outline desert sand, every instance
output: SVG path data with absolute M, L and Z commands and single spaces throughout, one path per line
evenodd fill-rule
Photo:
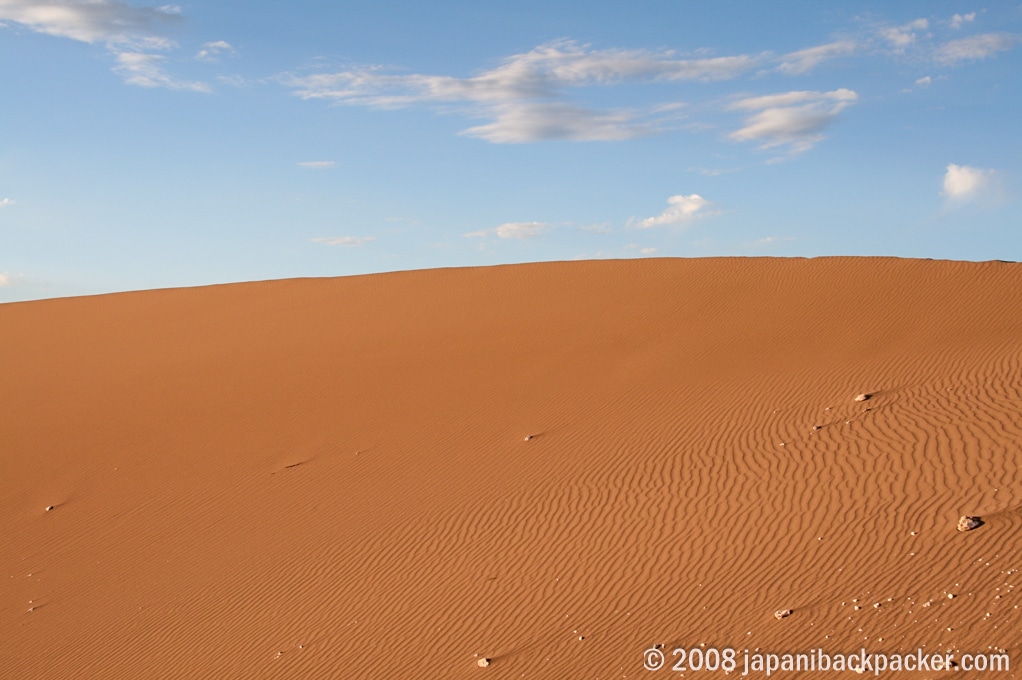
M 643 650 L 697 647 L 776 652 L 984 652 L 1006 649 L 1014 668 L 1022 664 L 1019 541 L 1022 519 L 1022 265 L 866 258 L 724 258 L 572 262 L 406 272 L 328 279 L 298 279 L 0 304 L 0 676 L 7 678 L 590 678 L 725 677 L 718 674 L 643 670 Z M 957 530 L 963 515 L 983 521 L 971 531 Z

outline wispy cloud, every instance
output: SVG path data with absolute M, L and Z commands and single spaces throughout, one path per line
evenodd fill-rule
M 366 236 L 359 237 L 351 236 L 343 236 L 341 237 L 318 237 L 310 239 L 310 241 L 327 245 L 332 246 L 354 247 L 361 246 L 376 240 L 376 237 Z
M 476 231 L 463 234 L 463 236 L 470 238 L 482 237 L 493 235 L 503 239 L 522 239 L 538 237 L 547 231 L 550 226 L 546 223 L 538 222 L 515 222 L 511 223 L 504 223 L 495 228 Z
M 469 115 L 490 118 L 491 122 L 467 129 L 463 133 L 498 143 L 516 143 L 557 139 L 583 141 L 601 141 L 626 139 L 651 133 L 657 129 L 656 116 L 677 110 L 681 103 L 645 111 L 623 110 L 596 110 L 566 101 L 567 92 L 575 89 L 633 82 L 710 81 L 731 79 L 752 69 L 760 59 L 746 55 L 684 59 L 671 51 L 627 50 L 616 49 L 596 50 L 566 39 L 541 45 L 528 52 L 509 56 L 497 67 L 467 78 L 437 75 L 391 73 L 378 66 L 357 67 L 331 73 L 281 76 L 280 81 L 304 99 L 326 99 L 342 104 L 384 108 L 399 108 L 419 104 L 464 104 Z
M 809 73 L 826 61 L 847 57 L 889 58 L 893 55 L 947 66 L 985 58 L 1019 43 L 1019 35 L 993 32 L 940 43 L 938 38 L 975 20 L 975 12 L 940 21 L 921 18 L 899 25 L 873 25 L 861 34 L 778 55 L 766 53 L 723 56 L 683 55 L 671 50 L 625 49 L 599 49 L 563 38 L 502 59 L 495 67 L 465 77 L 403 72 L 376 65 L 354 66 L 328 72 L 282 74 L 276 79 L 300 98 L 381 109 L 394 109 L 422 105 L 483 120 L 460 133 L 495 143 L 522 143 L 555 140 L 590 141 L 620 141 L 678 128 L 681 117 L 690 118 L 716 105 L 693 106 L 672 96 L 670 102 L 648 103 L 633 98 L 627 106 L 595 106 L 583 98 L 595 88 L 646 83 L 693 83 L 731 80 L 747 75 L 780 74 L 794 76 Z M 822 139 L 824 130 L 858 97 L 854 91 L 842 88 L 830 91 L 788 93 L 797 97 L 784 103 L 764 97 L 749 97 L 730 107 L 751 112 L 744 125 L 730 135 L 735 141 L 758 141 L 761 148 L 787 146 L 789 156 L 808 150 Z M 921 78 L 915 85 L 922 88 L 929 82 Z
M 156 34 L 156 27 L 179 19 L 179 9 L 175 6 L 147 7 L 136 7 L 117 0 L 3 0 L 0 4 L 0 20 L 15 22 L 37 32 L 92 43 L 102 42 L 110 44 L 138 46 L 139 42 L 149 40 L 166 47 L 167 41 Z
M 928 87 L 932 83 L 932 79 L 929 75 L 915 80 L 914 85 L 918 87 Z
M 897 51 L 902 51 L 915 43 L 920 36 L 922 31 L 928 30 L 929 26 L 929 21 L 923 17 L 901 26 L 895 27 L 887 27 L 880 29 L 880 35 L 889 42 L 892 47 Z
M 334 161 L 306 161 L 304 162 L 298 162 L 297 165 L 304 168 L 313 169 L 326 169 L 334 167 L 337 163 Z
M 944 178 L 942 195 L 951 201 L 957 203 L 962 203 L 976 198 L 989 189 L 995 176 L 995 170 L 948 164 Z
M 207 92 L 212 91 L 208 84 L 201 82 L 180 80 L 167 73 L 162 65 L 166 58 L 162 55 L 157 54 L 134 52 L 120 52 L 115 54 L 117 64 L 112 70 L 123 77 L 126 83 L 148 88 L 155 88 L 160 87 L 175 90 L 187 90 L 199 92 Z
M 900 26 L 879 25 L 872 28 L 872 37 L 863 36 L 860 42 L 865 45 L 875 45 L 878 36 L 881 44 L 886 42 L 887 50 L 865 50 L 874 54 L 897 55 L 901 58 L 919 62 L 928 62 L 936 66 L 953 67 L 967 62 L 983 60 L 1014 48 L 1022 43 L 1022 34 L 1003 32 L 990 32 L 960 37 L 962 29 L 973 24 L 977 16 L 976 12 L 955 14 L 948 19 L 933 21 L 921 18 Z
M 936 51 L 935 58 L 937 62 L 944 65 L 953 66 L 964 62 L 982 60 L 1004 51 L 1010 50 L 1020 43 L 1020 36 L 1008 33 L 985 33 L 950 41 L 940 46 Z
M 493 106 L 490 113 L 495 116 L 494 122 L 465 129 L 462 134 L 478 137 L 494 143 L 521 143 L 554 140 L 593 141 L 618 141 L 646 135 L 655 131 L 654 125 L 639 120 L 634 112 L 624 110 L 612 111 L 594 111 L 559 102 L 516 102 Z
M 219 41 L 207 42 L 203 44 L 195 56 L 196 60 L 211 62 L 217 61 L 220 55 L 225 53 L 230 54 L 236 52 L 231 44 L 220 39 Z
M 954 29 L 960 29 L 963 25 L 974 21 L 976 17 L 976 12 L 972 12 L 963 15 L 955 13 L 949 22 L 950 27 Z
M 0 0 L 0 22 L 12 22 L 36 32 L 92 44 L 102 43 L 115 58 L 116 64 L 112 70 L 122 76 L 129 85 L 207 92 L 211 89 L 204 83 L 182 81 L 169 75 L 161 65 L 165 57 L 153 52 L 165 52 L 177 48 L 177 43 L 159 33 L 161 29 L 180 20 L 180 7 L 170 5 L 155 7 L 137 7 L 118 0 Z
M 671 225 L 680 225 L 702 217 L 719 214 L 719 211 L 709 209 L 711 205 L 709 201 L 697 194 L 677 195 L 668 198 L 668 207 L 659 215 L 640 220 L 632 219 L 631 225 L 640 229 Z
M 12 282 L 10 274 L 4 273 L 0 273 L 0 287 L 10 286 Z
M 824 61 L 843 56 L 854 54 L 859 46 L 854 40 L 840 40 L 826 44 L 793 52 L 782 56 L 777 71 L 791 75 L 798 75 L 807 73 Z
M 753 57 L 741 56 L 692 59 L 678 59 L 671 51 L 655 52 L 639 50 L 593 50 L 568 39 L 542 45 L 528 52 L 507 57 L 500 66 L 469 78 L 415 74 L 388 74 L 379 66 L 360 67 L 337 72 L 283 77 L 283 82 L 304 98 L 321 98 L 380 107 L 403 106 L 421 102 L 508 102 L 552 97 L 567 87 L 610 84 L 640 80 L 726 80 L 750 70 L 757 62 Z
M 772 148 L 786 145 L 792 154 L 804 152 L 824 138 L 823 132 L 833 121 L 841 111 L 857 99 L 855 91 L 843 88 L 829 92 L 797 91 L 742 99 L 732 104 L 731 109 L 755 112 L 746 119 L 744 126 L 729 136 L 736 141 L 761 141 L 761 148 Z
M 16 202 L 10 198 L 4 197 L 6 198 L 0 199 L 0 208 L 8 207 L 8 206 L 12 205 Z

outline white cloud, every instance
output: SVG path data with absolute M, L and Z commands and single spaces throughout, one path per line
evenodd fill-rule
M 100 42 L 137 45 L 139 39 L 153 39 L 159 44 L 168 45 L 167 40 L 154 35 L 154 27 L 160 23 L 176 20 L 180 10 L 173 7 L 136 7 L 117 0 L 0 0 L 0 20 L 13 21 L 40 33 L 67 38 L 89 43 Z
M 489 103 L 544 99 L 558 95 L 564 88 L 614 84 L 631 81 L 723 80 L 733 78 L 751 69 L 758 62 L 755 57 L 741 56 L 677 60 L 670 51 L 656 52 L 637 50 L 591 50 L 572 41 L 558 41 L 540 46 L 529 52 L 507 57 L 499 67 L 468 78 L 414 74 L 400 75 L 386 74 L 379 66 L 366 66 L 333 73 L 322 73 L 303 76 L 285 75 L 281 79 L 284 84 L 295 89 L 295 95 L 308 99 L 320 98 L 384 108 L 405 106 L 423 102 L 457 102 L 461 101 Z
M 494 143 L 521 143 L 554 140 L 593 141 L 615 141 L 628 139 L 652 133 L 655 129 L 651 124 L 638 121 L 634 113 L 623 111 L 593 111 L 558 102 L 518 102 L 511 104 L 503 104 L 493 107 L 491 114 L 496 116 L 492 123 L 465 129 L 462 134 L 478 137 Z
M 646 255 L 648 255 L 656 253 L 657 249 L 654 247 L 646 247 L 640 249 L 640 253 Z
M 694 59 L 678 59 L 670 51 L 654 52 L 643 50 L 592 50 L 567 40 L 542 45 L 528 52 L 507 57 L 499 67 L 470 78 L 456 78 L 448 76 L 402 75 L 387 75 L 377 66 L 365 66 L 332 74 L 284 77 L 284 83 L 296 89 L 295 94 L 306 99 L 325 98 L 371 105 L 405 105 L 422 101 L 477 101 L 488 102 L 543 98 L 557 94 L 561 88 L 650 80 L 675 81 L 694 80 L 707 81 L 732 79 L 752 69 L 757 58 L 743 55 Z
M 557 139 L 584 141 L 625 139 L 654 132 L 658 126 L 637 112 L 592 110 L 565 101 L 567 90 L 632 82 L 667 81 L 713 81 L 733 78 L 752 69 L 760 59 L 748 55 L 686 59 L 670 51 L 604 49 L 594 50 L 566 39 L 541 45 L 528 52 L 509 56 L 497 67 L 467 78 L 435 75 L 386 73 L 381 67 L 365 66 L 332 73 L 281 76 L 281 82 L 294 90 L 294 94 L 305 99 L 328 99 L 338 103 L 388 109 L 420 104 L 465 104 L 470 115 L 491 118 L 492 122 L 470 128 L 463 133 L 498 143 L 516 143 Z M 644 115 L 653 115 L 676 110 L 683 104 L 674 101 L 666 108 L 653 108 Z
M 463 236 L 471 238 L 478 237 L 484 237 L 492 234 L 503 239 L 520 239 L 531 238 L 539 236 L 546 232 L 549 228 L 548 224 L 540 222 L 516 222 L 512 223 L 505 223 L 491 229 L 482 230 L 466 233 Z
M 955 202 L 964 202 L 977 197 L 990 187 L 995 174 L 995 170 L 948 164 L 944 178 L 942 195 Z
M 6 198 L 0 199 L 0 208 L 7 207 L 14 204 L 15 202 L 14 200 L 4 197 Z
M 172 5 L 157 7 L 135 7 L 119 0 L 0 0 L 0 22 L 13 22 L 36 32 L 93 44 L 102 43 L 117 61 L 112 70 L 123 77 L 126 83 L 143 87 L 161 87 L 178 90 L 207 92 L 211 89 L 204 83 L 183 81 L 168 74 L 160 64 L 166 58 L 153 52 L 174 50 L 178 44 L 159 34 L 159 29 L 166 25 L 180 20 L 180 8 Z
M 681 224 L 702 217 L 719 214 L 719 211 L 705 211 L 712 204 L 697 193 L 689 195 L 676 195 L 668 198 L 669 207 L 657 216 L 631 222 L 636 228 L 648 228 L 660 226 Z
M 180 80 L 167 73 L 161 65 L 166 58 L 162 55 L 134 52 L 118 52 L 116 56 L 117 64 L 112 70 L 123 77 L 126 83 L 143 87 L 152 88 L 160 87 L 176 90 L 187 90 L 199 92 L 207 92 L 211 91 L 207 83 L 199 82 L 192 82 Z
M 983 60 L 1000 52 L 1012 49 L 1020 42 L 1020 36 L 1006 33 L 985 33 L 951 41 L 944 44 L 937 49 L 935 57 L 938 62 L 945 65 L 956 65 L 962 62 L 969 61 Z
M 305 162 L 298 162 L 297 165 L 304 168 L 313 169 L 325 169 L 334 167 L 336 165 L 335 161 L 307 161 Z
M 901 51 L 915 43 L 918 37 L 918 32 L 927 30 L 929 27 L 928 19 L 922 18 L 913 21 L 902 26 L 885 28 L 880 30 L 880 34 L 898 51 Z
M 310 239 L 312 242 L 321 243 L 330 246 L 357 247 L 376 240 L 375 237 L 364 236 L 364 237 L 344 236 L 342 237 L 318 237 Z
M 820 63 L 826 60 L 853 54 L 857 48 L 856 42 L 852 40 L 842 40 L 790 53 L 781 57 L 781 63 L 776 69 L 786 74 L 795 75 L 807 73 Z
M 609 223 L 605 222 L 604 223 L 585 225 L 577 227 L 579 230 L 597 234 L 607 234 L 613 231 Z
M 954 29 L 960 29 L 965 23 L 974 22 L 976 15 L 976 11 L 963 15 L 955 13 L 949 23 L 950 27 Z
M 928 87 L 932 83 L 932 79 L 929 75 L 918 79 L 914 81 L 915 86 L 920 87 Z
M 537 222 L 526 222 L 522 223 L 506 223 L 498 226 L 493 232 L 500 238 L 507 239 L 520 239 L 536 237 L 542 234 L 548 229 L 548 224 Z
M 799 91 L 743 99 L 733 104 L 728 108 L 756 112 L 744 121 L 746 125 L 729 136 L 736 141 L 758 140 L 762 142 L 760 149 L 787 145 L 792 153 L 799 153 L 807 150 L 824 138 L 823 131 L 841 111 L 857 99 L 855 91 L 843 88 L 829 92 Z
M 10 275 L 6 273 L 0 273 L 0 287 L 11 286 L 12 282 Z
M 196 59 L 202 61 L 218 61 L 218 56 L 222 53 L 235 53 L 234 48 L 227 41 L 220 40 L 218 41 L 208 42 L 203 44 L 195 56 Z

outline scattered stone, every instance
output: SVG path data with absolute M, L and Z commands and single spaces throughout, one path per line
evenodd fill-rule
M 871 399 L 873 395 L 868 393 L 862 393 L 857 395 L 854 399 L 855 402 L 863 402 Z
M 46 506 L 45 510 L 48 512 L 54 510 L 55 508 L 55 506 L 51 505 L 47 506 Z
M 488 667 L 491 663 L 491 659 L 489 658 L 482 658 L 478 659 L 477 664 L 480 667 Z
M 975 529 L 983 525 L 983 522 L 980 517 L 972 516 L 962 516 L 959 520 L 957 526 L 957 530 L 961 532 L 970 531 Z
M 821 429 L 822 429 L 823 426 L 821 425 L 814 425 L 813 427 L 813 431 L 817 431 Z
M 531 435 L 527 435 L 524 437 L 524 441 L 531 441 L 534 437 L 534 435 L 533 435 L 529 434 Z
M 774 613 L 776 619 L 780 620 L 789 616 L 793 614 L 793 610 L 789 609 L 779 610 Z

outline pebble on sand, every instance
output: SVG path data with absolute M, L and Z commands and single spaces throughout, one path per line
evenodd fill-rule
M 482 658 L 478 659 L 477 664 L 480 667 L 486 667 L 490 665 L 491 661 L 491 659 L 487 658 Z
M 54 510 L 55 506 L 51 505 L 49 505 L 44 509 L 48 512 Z
M 970 531 L 982 526 L 983 522 L 980 517 L 972 516 L 962 516 L 959 520 L 957 526 L 957 530 L 961 532 Z
M 873 395 L 868 393 L 859 393 L 854 399 L 855 402 L 862 402 L 871 399 Z
M 789 609 L 785 609 L 783 610 L 779 610 L 774 613 L 775 618 L 779 620 L 787 617 L 793 614 L 793 610 Z

